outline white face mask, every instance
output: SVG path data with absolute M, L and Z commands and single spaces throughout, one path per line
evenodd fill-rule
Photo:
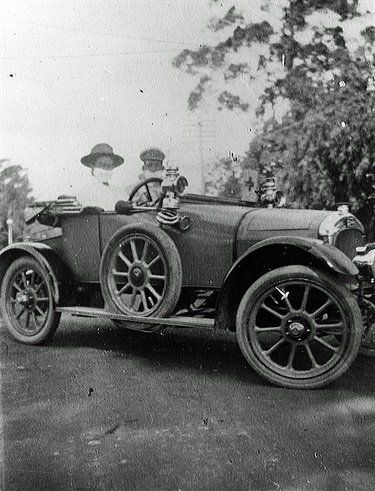
M 164 173 L 162 172 L 164 171 L 159 171 L 153 172 L 149 170 L 144 170 L 143 173 L 143 179 L 146 179 L 154 177 L 157 178 L 163 178 Z
M 99 182 L 104 183 L 110 183 L 110 182 L 112 178 L 113 171 L 111 170 L 107 170 L 100 168 L 95 168 L 93 172 L 94 176 Z

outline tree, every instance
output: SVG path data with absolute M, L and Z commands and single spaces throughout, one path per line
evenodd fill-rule
M 289 200 L 297 206 L 312 208 L 334 208 L 338 202 L 349 201 L 353 209 L 368 226 L 372 215 L 372 205 L 368 198 L 374 193 L 373 184 L 375 177 L 375 93 L 368 91 L 367 77 L 361 73 L 369 67 L 361 67 L 358 61 L 348 61 L 345 71 L 335 76 L 329 85 L 319 89 L 319 97 L 315 94 L 315 103 L 311 104 L 306 100 L 292 101 L 290 110 L 280 123 L 274 120 L 269 121 L 264 127 L 264 132 L 252 141 L 244 165 L 253 168 L 262 168 L 271 161 L 281 162 L 284 167 L 280 174 L 284 191 L 288 196 Z
M 238 197 L 241 195 L 242 187 L 239 179 L 242 173 L 242 170 L 240 162 L 237 157 L 232 156 L 220 159 L 218 162 L 209 163 L 206 167 L 204 175 L 205 185 L 205 194 L 210 196 L 233 197 Z
M 338 202 L 349 201 L 352 209 L 364 223 L 368 233 L 373 214 L 373 203 L 369 198 L 374 194 L 375 170 L 375 94 L 372 88 L 374 80 L 374 27 L 362 30 L 360 44 L 352 51 L 348 48 L 341 26 L 315 29 L 310 42 L 302 46 L 296 46 L 289 54 L 290 65 L 285 76 L 265 91 L 260 109 L 263 115 L 266 107 L 274 104 L 276 97 L 289 100 L 289 110 L 279 122 L 272 119 L 263 127 L 263 131 L 251 144 L 245 163 L 251 167 L 261 167 L 273 160 L 283 163 L 282 181 L 289 200 L 296 205 L 311 208 L 334 208 Z M 348 15 L 348 10 L 343 8 L 341 15 Z M 289 32 L 297 27 L 292 25 Z M 351 10 L 351 16 L 356 12 Z
M 193 110 L 204 101 L 207 87 L 215 82 L 227 86 L 217 97 L 218 105 L 233 111 L 249 111 L 247 103 L 240 94 L 229 91 L 227 83 L 248 75 L 255 88 L 263 87 L 257 112 L 259 122 L 257 136 L 251 143 L 243 165 L 261 170 L 273 161 L 284 164 L 281 179 L 290 202 L 298 206 L 318 208 L 331 208 L 339 201 L 351 201 L 354 210 L 368 225 L 373 209 L 367 198 L 374 192 L 371 181 L 375 182 L 374 165 L 375 160 L 374 93 L 370 89 L 375 85 L 374 58 L 375 27 L 369 25 L 358 35 L 357 46 L 348 45 L 343 27 L 355 26 L 361 14 L 359 0 L 287 0 L 277 3 L 279 24 L 270 20 L 275 17 L 275 3 L 264 0 L 263 7 L 269 18 L 257 23 L 249 23 L 234 5 L 224 17 L 211 23 L 211 29 L 218 31 L 222 29 L 231 30 L 227 39 L 214 46 L 202 46 L 198 51 L 184 50 L 175 60 L 175 66 L 191 74 L 204 73 L 196 89 L 189 97 L 189 107 Z
M 6 246 L 8 242 L 8 226 L 6 222 L 9 218 L 13 220 L 13 226 L 15 237 L 23 234 L 25 230 L 24 211 L 25 207 L 33 201 L 30 195 L 32 190 L 26 172 L 18 165 L 6 165 L 10 161 L 6 159 L 1 159 L 0 162 L 0 248 Z
M 245 13 L 233 4 L 223 18 L 212 18 L 208 28 L 215 33 L 222 32 L 225 39 L 213 46 L 203 45 L 198 50 L 184 49 L 173 61 L 173 65 L 188 74 L 200 79 L 189 96 L 188 105 L 191 110 L 197 109 L 209 95 L 208 90 L 216 96 L 217 105 L 219 109 L 237 110 L 247 112 L 251 105 L 244 99 L 251 93 L 260 94 L 265 93 L 276 100 L 282 80 L 288 72 L 303 61 L 310 52 L 310 60 L 323 67 L 325 62 L 320 57 L 327 54 L 331 40 L 324 38 L 325 34 L 313 26 L 316 32 L 311 42 L 305 43 L 304 36 L 310 27 L 308 18 L 317 13 L 322 17 L 336 17 L 338 26 L 342 21 L 354 20 L 358 15 L 358 0 L 277 0 L 262 0 L 261 9 L 264 13 L 264 19 L 257 22 L 247 22 Z M 331 28 L 331 37 L 337 45 L 344 42 L 339 28 Z M 368 36 L 374 37 L 374 30 L 369 19 Z M 248 11 L 249 17 L 253 17 L 253 7 L 249 2 Z M 211 0 L 211 4 L 223 4 L 217 0 Z

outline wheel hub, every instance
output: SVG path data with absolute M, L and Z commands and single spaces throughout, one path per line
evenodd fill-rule
M 311 329 L 307 324 L 300 319 L 291 319 L 285 329 L 285 333 L 287 337 L 294 341 L 301 341 L 305 340 L 310 335 Z
M 140 287 L 144 284 L 147 278 L 146 272 L 144 270 L 141 266 L 142 265 L 135 265 L 131 270 L 129 274 L 129 277 L 131 282 L 134 286 L 139 288 Z
M 17 303 L 21 305 L 26 308 L 31 309 L 34 305 L 34 296 L 31 291 L 25 290 L 25 291 L 17 293 L 16 298 Z

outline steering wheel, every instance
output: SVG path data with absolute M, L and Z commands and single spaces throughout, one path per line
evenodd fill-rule
M 149 184 L 156 183 L 160 186 L 164 179 L 157 177 L 151 177 L 141 182 L 135 186 L 129 195 L 128 201 L 136 201 L 135 204 L 137 206 L 143 206 L 147 207 L 156 206 L 161 197 L 161 192 L 158 192 L 158 197 L 152 196 Z M 143 189 L 141 188 L 146 188 L 141 192 L 139 191 Z

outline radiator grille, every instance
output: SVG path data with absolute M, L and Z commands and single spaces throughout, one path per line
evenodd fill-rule
M 356 247 L 363 246 L 365 242 L 363 234 L 360 230 L 352 229 L 345 229 L 340 231 L 339 231 L 334 240 L 334 245 L 343 252 L 351 259 L 356 255 Z

